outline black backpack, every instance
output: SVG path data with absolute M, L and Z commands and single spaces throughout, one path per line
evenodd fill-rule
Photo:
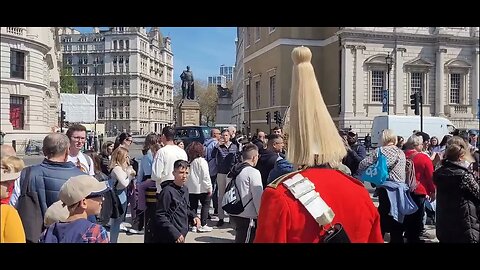
M 244 206 L 241 200 L 241 195 L 239 190 L 236 184 L 236 174 L 231 180 L 227 186 L 225 192 L 222 203 L 222 209 L 229 214 L 233 215 L 237 215 L 242 213 L 247 205 L 254 199 L 250 199 Z M 240 171 L 247 167 L 251 166 L 244 162 Z
M 30 176 L 32 167 L 28 167 L 24 169 L 25 173 L 20 185 L 21 185 L 21 192 L 19 196 L 16 208 L 22 221 L 25 233 L 27 243 L 37 243 L 42 233 L 44 225 L 43 218 L 39 201 L 38 193 L 31 190 L 31 178 Z

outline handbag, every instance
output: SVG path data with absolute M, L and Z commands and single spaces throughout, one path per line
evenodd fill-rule
M 379 150 L 381 149 L 379 147 L 377 150 L 377 159 L 375 163 L 371 165 L 364 171 L 361 173 L 360 177 L 362 181 L 366 181 L 374 184 L 378 186 L 382 185 L 386 180 L 388 177 L 388 171 L 387 160 L 383 153 Z
M 340 223 L 336 223 L 336 224 L 332 226 L 327 230 L 325 230 L 325 234 L 320 238 L 319 243 L 351 243 L 351 242 L 346 232 L 343 227 Z

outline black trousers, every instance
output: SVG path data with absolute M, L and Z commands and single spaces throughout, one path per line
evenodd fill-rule
M 236 232 L 235 239 L 235 243 L 253 243 L 254 239 L 255 239 L 255 235 L 257 223 L 257 219 L 253 219 L 255 225 L 251 226 L 250 225 L 250 219 L 242 217 L 234 216 L 230 216 L 230 219 L 234 227 Z
M 189 194 L 190 208 L 196 213 L 197 213 L 198 205 L 199 200 L 202 206 L 201 211 L 201 224 L 202 226 L 206 225 L 208 216 L 208 212 L 210 207 L 210 203 L 211 197 L 207 195 L 209 194 L 207 193 L 203 193 L 199 194 Z
M 410 215 L 406 216 L 404 221 L 406 238 L 408 243 L 416 243 L 420 242 L 420 236 L 424 228 L 423 219 L 425 212 L 425 205 L 426 195 L 419 195 L 412 193 L 410 193 L 411 196 L 418 208 L 416 212 Z
M 403 235 L 404 225 L 395 220 L 392 216 L 389 215 L 391 204 L 387 192 L 385 188 L 381 187 L 377 188 L 378 192 L 378 197 L 379 203 L 378 210 L 380 215 L 380 219 L 382 236 L 384 237 L 385 233 L 388 232 L 390 233 L 390 243 L 404 243 Z

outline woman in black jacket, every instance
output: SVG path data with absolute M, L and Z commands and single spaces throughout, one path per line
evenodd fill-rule
M 436 234 L 440 242 L 453 243 L 480 243 L 480 190 L 478 180 L 474 176 L 470 168 L 473 161 L 467 144 L 461 137 L 453 137 L 448 143 L 446 148 L 445 157 L 440 168 L 434 172 L 433 180 L 437 187 L 436 222 Z

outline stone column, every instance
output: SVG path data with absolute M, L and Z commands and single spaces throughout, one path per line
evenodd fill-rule
M 436 53 L 436 85 L 435 90 L 436 88 L 435 95 L 436 102 L 435 105 L 435 115 L 438 116 L 444 116 L 445 97 L 444 84 L 444 55 L 447 51 L 447 50 L 443 48 L 439 48 Z
M 472 74 L 472 83 L 473 81 L 472 88 L 472 112 L 475 118 L 478 118 L 478 113 L 480 109 L 478 106 L 478 99 L 480 98 L 479 91 L 479 74 L 480 70 L 479 55 L 479 49 L 477 46 L 474 51 L 474 66 Z
M 364 57 L 363 52 L 366 48 L 365 46 L 361 45 L 356 47 L 356 52 L 355 56 L 356 62 L 355 68 L 356 72 L 355 81 L 355 98 L 356 96 L 355 102 L 356 106 L 355 107 L 355 116 L 359 116 L 363 117 L 366 115 L 366 111 L 364 107 L 364 91 L 365 91 L 363 83 L 364 81 L 364 76 L 363 67 Z
M 352 54 L 355 46 L 351 45 L 344 45 L 342 48 L 342 58 L 341 81 L 341 117 L 344 121 L 348 118 L 354 117 L 353 116 L 353 59 Z
M 405 95 L 404 88 L 404 75 L 403 68 L 404 62 L 403 55 L 406 50 L 405 48 L 398 48 L 395 52 L 395 79 L 394 83 L 395 95 L 395 115 L 404 115 L 405 111 L 404 104 L 408 104 L 409 104 L 409 97 L 405 103 L 404 97 Z

